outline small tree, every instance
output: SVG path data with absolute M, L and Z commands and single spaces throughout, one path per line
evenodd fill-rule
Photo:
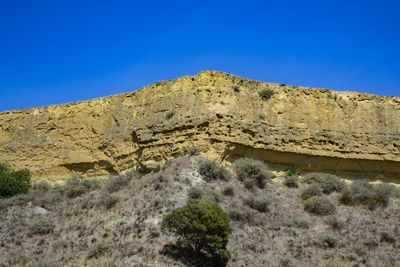
M 211 254 L 215 259 L 219 265 L 225 266 L 229 259 L 230 255 L 226 248 L 230 231 L 231 231 L 229 219 L 228 215 L 215 203 L 208 200 L 194 200 L 189 202 L 186 206 L 176 209 L 164 218 L 161 227 L 162 230 L 175 234 L 178 238 L 178 244 L 191 249 L 195 254 L 206 253 Z
M 31 186 L 30 179 L 31 179 L 31 175 L 30 171 L 26 169 L 15 171 L 11 170 L 7 165 L 0 164 L 0 198 L 6 197 L 10 197 L 15 195 L 28 192 Z

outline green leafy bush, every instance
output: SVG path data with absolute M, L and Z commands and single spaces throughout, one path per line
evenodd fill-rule
M 273 89 L 269 88 L 264 88 L 259 91 L 259 94 L 262 100 L 265 100 L 263 101 L 270 99 L 275 93 Z
M 199 168 L 199 173 L 204 177 L 206 181 L 217 180 L 222 180 L 227 181 L 230 179 L 230 175 L 228 171 L 222 166 L 217 165 L 214 161 L 209 160 L 205 160 L 200 163 Z
M 369 209 L 373 210 L 377 207 L 386 207 L 393 193 L 393 188 L 389 185 L 385 184 L 375 185 L 375 186 L 371 184 L 367 181 L 362 180 L 360 181 L 356 181 L 351 184 L 350 188 L 344 191 L 341 196 L 339 200 L 342 204 L 349 205 L 366 205 Z
M 329 194 L 333 192 L 341 192 L 346 188 L 346 184 L 339 178 L 336 176 L 331 174 L 319 173 L 309 173 L 305 175 L 305 177 L 304 181 L 309 184 L 313 183 L 318 184 L 321 188 L 323 193 L 325 194 Z
M 306 201 L 304 206 L 304 210 L 310 213 L 323 216 L 324 215 L 330 215 L 336 213 L 336 207 L 334 203 L 332 202 L 327 198 L 323 196 L 315 196 L 313 197 L 312 197 Z
M 195 254 L 206 253 L 211 254 L 220 265 L 225 265 L 229 259 L 229 253 L 226 248 L 226 247 L 231 229 L 228 215 L 216 204 L 208 200 L 192 200 L 185 206 L 174 210 L 164 218 L 161 227 L 162 230 L 173 234 L 178 237 L 178 243 L 185 247 L 191 248 Z
M 0 198 L 6 198 L 11 197 L 15 195 L 22 194 L 26 194 L 29 190 L 31 188 L 31 184 L 30 179 L 31 179 L 31 175 L 30 171 L 26 169 L 14 171 L 7 166 L 0 163 Z
M 309 199 L 309 198 L 314 196 L 318 196 L 322 195 L 322 191 L 321 187 L 317 184 L 311 184 L 302 191 L 301 196 L 302 199 L 305 200 Z
M 272 175 L 266 166 L 262 161 L 246 158 L 241 158 L 243 159 L 236 160 L 234 166 L 238 179 L 244 183 L 246 187 L 250 189 L 256 186 L 260 188 L 264 188 L 266 181 L 270 179 Z

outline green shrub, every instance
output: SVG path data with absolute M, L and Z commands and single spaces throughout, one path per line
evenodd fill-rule
M 206 160 L 201 162 L 198 169 L 200 174 L 204 177 L 206 181 L 217 180 L 222 180 L 227 181 L 230 179 L 230 175 L 228 171 L 222 166 L 217 165 L 214 161 L 208 160 Z
M 52 233 L 54 231 L 55 225 L 54 223 L 47 219 L 42 219 L 40 220 L 35 222 L 30 228 L 30 233 L 34 235 L 43 235 Z
M 229 217 L 234 221 L 239 221 L 247 223 L 251 223 L 253 219 L 253 214 L 247 210 L 243 210 L 238 208 L 233 208 L 229 210 Z
M 256 186 L 260 188 L 264 188 L 266 181 L 270 179 L 272 175 L 266 166 L 262 161 L 247 158 L 243 158 L 235 161 L 234 166 L 238 179 L 244 183 L 246 187 L 250 189 Z
M 76 177 L 72 177 L 67 180 L 65 185 L 63 189 L 62 189 L 66 196 L 70 198 L 74 198 L 91 191 L 95 190 L 100 187 L 99 186 L 99 182 L 97 180 L 91 179 L 85 179 Z
M 226 247 L 231 229 L 228 215 L 216 204 L 208 200 L 192 200 L 185 206 L 174 210 L 164 218 L 161 227 L 162 230 L 172 233 L 178 237 L 178 243 L 185 247 L 191 248 L 195 254 L 208 253 L 214 256 L 216 261 L 221 263 L 221 265 L 225 265 L 229 259 L 229 253 L 226 248 Z
M 0 198 L 7 198 L 15 195 L 22 194 L 26 194 L 29 190 L 31 186 L 31 181 L 30 183 L 31 175 L 30 171 L 26 169 L 14 171 L 10 169 L 6 165 L 0 164 Z
M 296 177 L 294 176 L 288 176 L 284 178 L 284 185 L 290 188 L 298 188 L 298 182 Z
M 193 187 L 189 189 L 188 195 L 189 199 L 201 199 L 203 195 L 203 191 L 198 187 Z
M 369 209 L 373 210 L 377 207 L 386 207 L 393 193 L 393 188 L 389 185 L 385 184 L 375 185 L 375 186 L 371 184 L 367 181 L 362 180 L 360 181 L 356 181 L 351 184 L 350 188 L 344 191 L 338 200 L 343 204 L 348 205 L 366 205 Z
M 328 198 L 321 196 L 314 196 L 309 199 L 305 202 L 304 209 L 306 211 L 313 214 L 318 215 L 324 216 L 325 215 L 330 215 L 336 213 L 336 209 L 335 204 L 328 199 Z
M 273 95 L 275 93 L 273 89 L 269 88 L 264 88 L 259 91 L 259 95 L 261 98 L 261 99 L 265 101 L 266 100 L 270 99 Z
M 305 177 L 304 181 L 309 184 L 315 183 L 319 185 L 320 185 L 321 189 L 324 194 L 329 194 L 333 192 L 341 192 L 346 188 L 346 184 L 340 179 L 336 176 L 331 174 L 319 173 L 309 173 L 305 175 Z
M 302 199 L 305 200 L 309 199 L 311 197 L 316 196 L 320 196 L 322 195 L 322 191 L 321 187 L 317 184 L 311 184 L 302 191 L 301 196 Z
M 187 153 L 192 156 L 197 155 L 199 155 L 201 151 L 198 147 L 192 147 L 188 149 Z
M 252 197 L 250 198 L 245 200 L 245 204 L 251 208 L 260 212 L 264 213 L 269 211 L 269 202 L 267 199 L 263 198 L 258 198 Z

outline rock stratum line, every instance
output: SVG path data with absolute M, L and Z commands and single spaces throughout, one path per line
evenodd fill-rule
M 16 168 L 30 168 L 35 178 L 66 179 L 75 171 L 84 176 L 98 176 L 117 173 L 133 168 L 150 169 L 155 168 L 169 159 L 181 155 L 191 147 L 198 147 L 211 158 L 229 161 L 243 155 L 264 160 L 268 162 L 295 166 L 306 171 L 348 172 L 400 179 L 400 97 L 384 97 L 352 92 L 339 92 L 322 89 L 293 86 L 255 81 L 216 71 L 205 71 L 193 76 L 186 76 L 172 81 L 162 81 L 133 92 L 74 103 L 0 113 L 0 160 Z M 273 89 L 275 93 L 269 100 L 263 100 L 258 93 L 265 88 Z

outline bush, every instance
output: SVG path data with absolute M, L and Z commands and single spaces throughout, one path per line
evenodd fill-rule
M 105 189 L 109 192 L 111 193 L 116 192 L 122 189 L 128 185 L 130 181 L 130 177 L 125 175 L 123 176 L 118 176 L 110 177 L 107 181 L 105 185 Z
M 270 179 L 272 175 L 266 166 L 262 161 L 246 158 L 241 158 L 243 159 L 236 160 L 234 166 L 237 176 L 240 181 L 244 182 L 245 186 L 250 189 L 256 186 L 260 188 L 264 188 L 266 181 Z
M 245 204 L 251 208 L 260 212 L 264 213 L 269 211 L 269 202 L 268 200 L 263 198 L 258 198 L 252 197 L 246 200 L 245 199 Z
M 328 216 L 325 221 L 326 224 L 330 226 L 333 230 L 340 230 L 344 227 L 344 223 L 337 218 L 338 217 L 332 216 Z
M 336 247 L 338 242 L 336 238 L 330 235 L 324 235 L 319 238 L 319 245 L 324 248 L 334 248 Z
M 43 235 L 47 234 L 52 233 L 55 227 L 55 225 L 50 221 L 46 219 L 41 219 L 33 224 L 30 228 L 30 233 L 34 235 Z
M 319 185 L 321 188 L 323 193 L 325 194 L 329 194 L 333 192 L 341 192 L 346 188 L 346 184 L 336 176 L 331 174 L 319 173 L 309 173 L 305 175 L 305 179 L 304 181 L 309 184 L 315 183 Z
M 290 188 L 298 188 L 298 182 L 296 177 L 294 176 L 288 176 L 284 178 L 284 185 Z
M 97 180 L 91 179 L 85 179 L 76 177 L 72 177 L 67 180 L 63 190 L 66 196 L 70 198 L 74 198 L 80 196 L 85 193 L 92 191 L 98 188 L 99 188 L 99 183 Z
M 360 180 L 362 181 L 356 181 L 351 184 L 350 189 L 344 191 L 341 196 L 339 200 L 342 204 L 349 205 L 366 205 L 372 210 L 379 206 L 384 207 L 388 205 L 390 198 L 393 193 L 393 189 L 390 185 L 382 184 L 374 186 L 366 181 Z
M 188 149 L 187 153 L 192 156 L 197 155 L 199 155 L 201 151 L 198 147 L 192 147 Z
M 301 196 L 302 199 L 305 200 L 309 199 L 311 197 L 316 196 L 320 196 L 322 195 L 322 191 L 321 187 L 317 184 L 312 184 L 310 185 L 302 191 Z
M 221 262 L 221 265 L 225 265 L 229 259 L 229 252 L 225 249 L 228 242 L 229 234 L 231 230 L 228 215 L 216 204 L 208 200 L 192 200 L 185 206 L 174 210 L 164 218 L 161 227 L 162 230 L 175 234 L 178 238 L 178 244 L 190 248 L 195 254 L 208 253 L 212 255 L 217 262 Z
M 31 186 L 31 181 L 30 183 L 31 175 L 30 171 L 26 169 L 14 171 L 10 169 L 6 165 L 0 164 L 0 198 L 7 198 L 15 195 L 22 194 L 26 194 L 29 190 Z
M 230 175 L 228 171 L 222 166 L 217 165 L 214 161 L 208 160 L 204 160 L 206 161 L 201 162 L 199 166 L 199 173 L 204 177 L 206 181 L 217 180 L 222 180 L 226 181 L 230 179 Z
M 309 199 L 305 202 L 304 209 L 306 211 L 313 214 L 318 215 L 324 216 L 325 215 L 330 215 L 336 213 L 336 209 L 335 204 L 331 202 L 328 198 L 321 196 L 314 196 Z
M 261 98 L 261 99 L 265 101 L 266 100 L 270 99 L 273 95 L 275 93 L 273 89 L 269 88 L 265 88 L 260 90 L 259 95 Z
M 99 204 L 107 209 L 111 209 L 113 207 L 120 201 L 120 198 L 114 195 L 101 195 L 101 198 Z
M 203 194 L 202 190 L 198 187 L 193 187 L 189 189 L 188 195 L 189 199 L 201 199 L 203 195 Z
M 234 190 L 233 186 L 227 186 L 223 191 L 223 195 L 228 196 L 234 196 Z

